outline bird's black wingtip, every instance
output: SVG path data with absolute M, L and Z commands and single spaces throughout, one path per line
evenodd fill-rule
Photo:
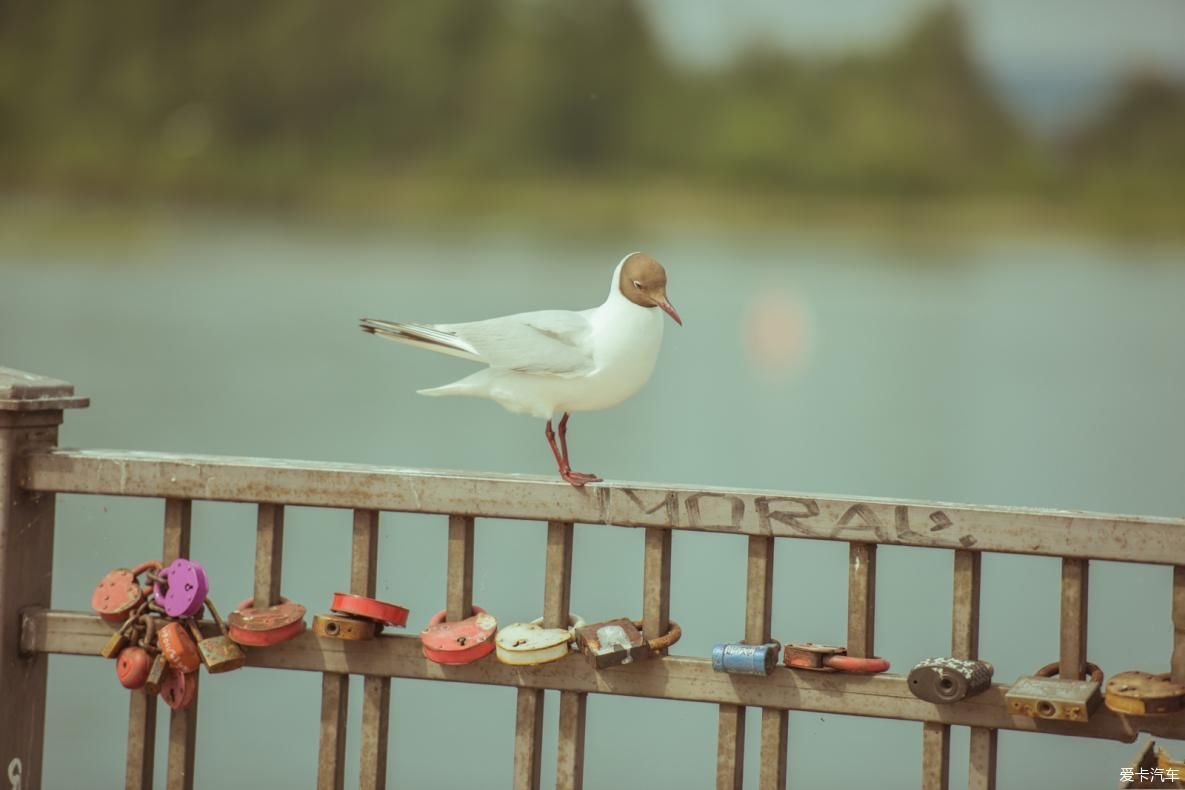
M 375 334 L 376 330 L 372 325 L 368 323 L 371 319 L 364 318 L 360 320 L 359 328 L 363 331 L 370 334 Z

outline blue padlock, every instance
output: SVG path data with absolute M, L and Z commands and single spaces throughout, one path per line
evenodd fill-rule
M 756 675 L 769 675 L 777 662 L 781 647 L 780 643 L 774 642 L 766 644 L 754 645 L 740 643 L 723 643 L 715 645 L 712 652 L 712 666 L 714 671 L 733 674 Z

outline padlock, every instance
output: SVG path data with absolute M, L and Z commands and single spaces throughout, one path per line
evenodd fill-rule
M 128 617 L 111 636 L 99 653 L 102 658 L 117 659 L 120 653 L 133 639 L 133 633 L 139 626 L 139 618 Z
M 918 698 L 936 704 L 947 704 L 957 702 L 980 693 L 990 687 L 993 673 L 993 666 L 985 661 L 960 659 L 944 657 L 926 658 L 914 666 L 908 677 L 908 688 Z
M 187 621 L 191 632 L 194 636 L 201 661 L 211 674 L 217 674 L 241 668 L 245 664 L 246 656 L 239 646 L 227 636 L 227 630 L 225 624 L 211 601 L 207 600 L 206 605 L 221 633 L 218 637 L 204 637 L 195 622 L 191 620 Z
M 370 620 L 389 625 L 400 627 L 405 626 L 409 615 L 409 610 L 400 606 L 359 595 L 338 592 L 333 595 L 331 611 L 341 614 Z
M 617 619 L 585 626 L 576 630 L 576 647 L 583 653 L 594 668 L 601 669 L 628 663 L 648 657 L 650 653 L 650 647 L 640 631 L 630 619 Z
M 162 654 L 158 653 L 154 656 L 144 687 L 145 691 L 151 694 L 159 694 L 161 686 L 167 673 L 172 672 L 167 661 Z
M 159 630 L 157 637 L 158 646 L 172 668 L 183 673 L 193 672 L 200 666 L 201 660 L 194 642 L 186 632 L 184 626 L 179 622 L 173 621 L 168 623 Z
M 184 673 L 171 668 L 166 674 L 160 686 L 160 696 L 171 709 L 177 710 L 189 707 L 196 697 L 197 681 L 196 673 Z
M 714 646 L 712 652 L 712 667 L 714 671 L 732 674 L 756 675 L 767 676 L 774 670 L 782 646 L 776 642 L 754 645 L 742 643 L 719 643 Z
M 857 674 L 875 674 L 889 671 L 890 666 L 889 662 L 880 657 L 867 657 L 861 658 L 847 655 L 846 647 L 827 646 L 810 643 L 792 643 L 785 646 L 783 656 L 783 663 L 792 669 L 826 672 L 838 671 Z
M 1137 671 L 1117 673 L 1107 680 L 1104 690 L 1104 701 L 1107 708 L 1117 713 L 1140 716 L 1174 713 L 1185 707 L 1185 685 L 1173 682 L 1169 674 L 1154 674 Z
M 267 607 L 255 608 L 251 597 L 243 601 L 227 616 L 228 638 L 242 645 L 257 647 L 267 647 L 290 639 L 304 632 L 306 625 L 303 619 L 307 611 L 304 606 L 291 602 L 286 598 L 281 598 L 279 604 Z
M 1101 700 L 1100 689 L 1104 675 L 1097 665 L 1086 663 L 1089 680 L 1072 680 L 1057 678 L 1058 664 L 1054 662 L 1043 667 L 1033 676 L 1022 676 L 1004 695 L 1010 710 L 1013 714 L 1039 718 L 1084 722 L 1088 721 L 1091 713 Z
M 423 655 L 433 662 L 444 665 L 461 665 L 470 663 L 491 653 L 495 647 L 494 637 L 497 630 L 497 620 L 480 607 L 473 605 L 471 616 L 459 621 L 445 622 L 446 609 L 434 614 L 420 635 Z
M 122 686 L 133 690 L 143 687 L 147 681 L 152 664 L 152 659 L 145 649 L 137 645 L 133 645 L 124 648 L 119 654 L 116 667 L 117 676 Z
M 584 620 L 575 615 L 569 615 L 569 628 L 542 628 L 542 617 L 527 623 L 514 623 L 499 630 L 495 639 L 497 657 L 502 663 L 519 666 L 537 665 L 560 660 L 568 655 L 575 631 L 585 626 Z
M 96 586 L 92 594 L 91 602 L 92 608 L 102 619 L 112 622 L 120 622 L 127 618 L 144 598 L 144 594 L 137 577 L 147 570 L 159 570 L 161 566 L 160 562 L 151 561 L 139 564 L 133 569 L 120 568 L 110 571 Z
M 372 620 L 340 615 L 328 615 L 318 614 L 313 617 L 312 629 L 314 634 L 320 637 L 324 637 L 350 641 L 359 641 L 373 639 L 376 634 L 376 623 Z
M 208 577 L 201 564 L 186 558 L 178 558 L 158 572 L 153 588 L 154 596 L 167 615 L 176 618 L 192 617 L 200 612 L 208 595 L 209 589 Z

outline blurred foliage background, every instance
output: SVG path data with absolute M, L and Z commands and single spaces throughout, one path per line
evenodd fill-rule
M 59 0 L 51 3 L 0 2 L 0 168 L 6 188 L 132 199 L 173 198 L 374 214 L 467 204 L 476 210 L 523 196 L 529 208 L 552 202 L 547 187 L 580 183 L 612 197 L 647 189 L 671 210 L 684 211 L 697 195 L 713 210 L 735 211 L 737 195 L 795 199 L 838 206 L 860 201 L 1003 203 L 1081 226 L 1177 233 L 1185 213 L 1185 85 L 1152 70 L 1129 76 L 1104 109 L 1052 138 L 1041 139 L 1010 113 L 972 60 L 962 12 L 954 5 L 931 7 L 907 27 L 904 35 L 876 49 L 808 57 L 769 45 L 746 47 L 722 63 L 698 67 L 676 60 L 661 46 L 646 8 L 633 0 L 353 2 L 345 6 L 308 0 L 267 0 L 252 3 Z

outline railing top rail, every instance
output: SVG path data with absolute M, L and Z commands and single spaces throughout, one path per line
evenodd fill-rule
M 521 475 L 498 475 L 365 465 L 233 457 L 102 450 L 55 450 L 27 456 L 20 477 L 24 489 L 49 492 L 172 498 L 465 515 L 500 518 L 567 521 L 733 533 L 1168 564 L 1185 564 L 1185 519 L 1121 516 L 1078 512 L 847 497 L 819 496 L 785 492 L 613 482 L 577 489 L 556 479 Z

